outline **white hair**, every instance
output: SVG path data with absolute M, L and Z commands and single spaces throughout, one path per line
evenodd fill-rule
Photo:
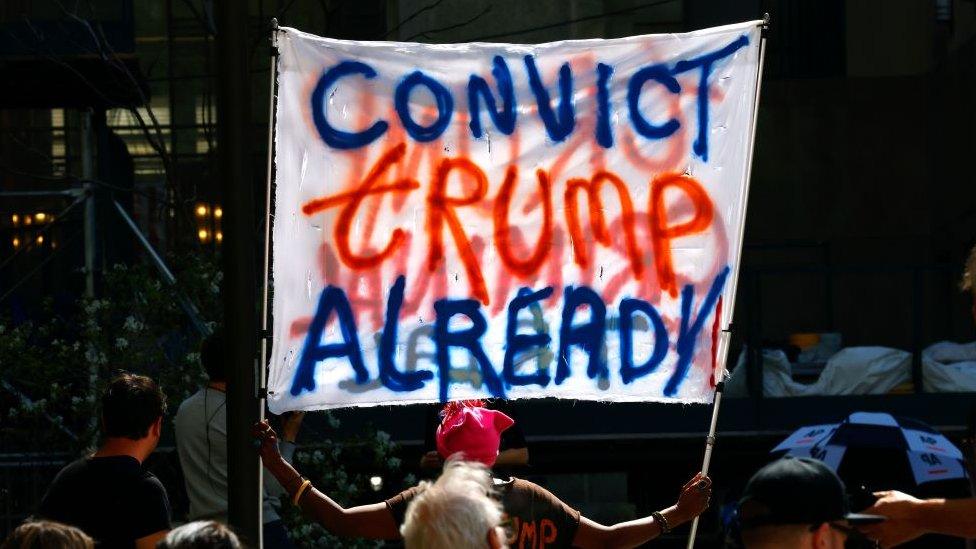
M 165 538 L 157 543 L 157 549 L 196 549 L 200 548 L 217 549 L 241 549 L 242 545 L 236 535 L 226 526 L 215 521 L 195 521 L 183 525 L 170 531 Z
M 407 549 L 423 548 L 430 549 L 487 548 L 489 532 L 494 530 L 499 543 L 503 544 L 506 537 L 501 525 L 503 518 L 502 506 L 492 495 L 493 484 L 489 471 L 483 464 L 452 458 L 446 461 L 441 476 L 432 484 L 428 482 L 421 483 L 422 490 L 409 504 L 400 531 Z

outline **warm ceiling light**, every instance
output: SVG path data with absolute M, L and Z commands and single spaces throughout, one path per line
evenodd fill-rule
M 202 217 L 206 216 L 208 209 L 206 205 L 201 204 L 197 206 L 196 211 L 197 216 Z
M 20 219 L 18 214 L 12 214 L 11 218 L 12 222 L 12 224 L 16 226 L 19 222 Z
M 28 215 L 24 217 L 24 221 L 23 219 L 25 225 L 30 225 L 32 224 L 32 220 L 31 216 Z
M 217 231 L 215 235 L 216 241 L 218 242 L 222 242 L 223 236 L 222 232 L 221 231 Z
M 206 241 L 209 235 L 208 231 L 204 229 L 200 229 L 198 233 L 198 236 L 201 241 Z
M 20 239 L 17 237 L 13 237 L 12 241 L 12 245 L 14 248 L 18 248 L 20 245 Z
M 43 212 L 39 212 L 35 214 L 35 218 L 37 222 L 44 222 L 47 217 L 45 213 Z
M 222 208 L 218 206 L 219 207 L 215 207 L 214 212 L 214 217 L 218 219 L 222 218 Z
M 44 239 L 43 235 L 39 235 L 36 240 L 36 241 L 38 245 L 43 244 L 44 240 Z

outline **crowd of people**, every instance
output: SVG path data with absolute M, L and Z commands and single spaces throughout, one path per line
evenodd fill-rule
M 695 519 L 711 505 L 712 480 L 701 472 L 684 484 L 674 504 L 644 517 L 607 526 L 588 518 L 538 484 L 506 474 L 512 466 L 528 463 L 526 443 L 511 416 L 477 401 L 448 403 L 431 423 L 427 451 L 421 459 L 420 469 L 440 473 L 434 482 L 424 481 L 382 502 L 345 508 L 318 489 L 290 463 L 303 414 L 282 417 L 280 434 L 265 420 L 251 429 L 265 470 L 263 546 L 272 549 L 293 547 L 281 520 L 280 501 L 288 501 L 335 535 L 375 540 L 400 540 L 407 549 L 578 547 L 637 547 Z M 8 534 L 0 549 L 93 548 L 233 549 L 246 546 L 227 525 L 228 494 L 225 383 L 222 336 L 218 333 L 205 341 L 200 358 L 209 377 L 209 383 L 181 404 L 174 418 L 176 442 L 190 504 L 187 523 L 174 528 L 168 495 L 162 483 L 142 465 L 159 443 L 168 402 L 157 384 L 146 376 L 122 373 L 111 380 L 101 398 L 101 443 L 94 452 L 67 465 L 54 478 L 33 517 Z M 764 466 L 749 480 L 737 505 L 726 545 L 751 549 L 791 548 L 806 549 L 894 547 L 932 533 L 976 540 L 976 499 L 920 499 L 898 491 L 877 492 L 867 509 L 852 509 L 843 481 L 825 463 L 813 459 L 784 457 Z M 976 320 L 976 248 L 967 264 L 965 280 L 974 291 L 973 314 Z
M 697 517 L 708 506 L 711 494 L 711 479 L 699 473 L 684 486 L 676 504 L 642 519 L 605 526 L 586 517 L 537 484 L 518 478 L 493 476 L 503 435 L 515 422 L 503 412 L 485 408 L 480 402 L 458 402 L 447 405 L 435 430 L 437 459 L 425 454 L 424 467 L 443 467 L 436 482 L 423 482 L 384 502 L 344 509 L 296 471 L 290 460 L 301 415 L 284 420 L 281 437 L 266 420 L 254 426 L 254 434 L 267 475 L 264 547 L 290 547 L 275 505 L 275 494 L 285 494 L 293 503 L 336 535 L 372 539 L 402 539 L 405 547 L 521 547 L 528 546 L 629 547 L 639 545 Z M 189 523 L 172 529 L 170 501 L 162 482 L 142 466 L 158 445 L 167 408 L 166 396 L 149 377 L 123 373 L 112 379 L 101 398 L 102 442 L 94 452 L 71 463 L 56 475 L 37 509 L 36 516 L 10 533 L 2 549 L 52 547 L 217 548 L 242 546 L 235 534 L 224 525 L 227 515 L 227 469 L 225 387 L 219 351 L 221 343 L 219 333 L 204 344 L 201 355 L 211 381 L 181 404 L 175 418 L 176 441 L 190 501 Z M 524 448 L 511 448 L 511 464 L 528 457 Z
M 507 414 L 473 401 L 449 403 L 443 410 L 434 435 L 437 457 L 425 455 L 424 464 L 441 466 L 439 477 L 410 488 L 385 501 L 345 508 L 318 489 L 289 462 L 301 415 L 283 422 L 281 436 L 266 420 L 252 427 L 257 449 L 268 474 L 265 532 L 266 548 L 289 543 L 273 501 L 286 499 L 335 535 L 376 540 L 401 540 L 406 548 L 636 547 L 695 519 L 711 504 L 712 480 L 699 472 L 684 485 L 674 504 L 639 519 L 606 526 L 590 519 L 538 484 L 495 472 L 503 436 L 515 423 Z M 162 483 L 142 465 L 158 444 L 167 407 L 165 395 L 150 377 L 122 373 L 111 381 L 101 399 L 102 444 L 92 453 L 66 466 L 53 480 L 34 517 L 11 532 L 0 549 L 121 547 L 148 548 L 238 548 L 243 544 L 227 526 L 226 422 L 218 336 L 205 346 L 202 354 L 211 382 L 181 405 L 175 421 L 178 448 L 190 500 L 189 523 L 172 529 L 169 499 Z M 756 472 L 743 492 L 728 543 L 749 549 L 786 548 L 892 547 L 931 532 L 976 538 L 976 499 L 920 500 L 900 492 L 878 492 L 875 504 L 860 513 L 851 513 L 843 481 L 822 462 L 806 458 L 781 458 Z

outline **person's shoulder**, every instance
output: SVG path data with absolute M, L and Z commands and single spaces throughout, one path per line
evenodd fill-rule
M 83 457 L 67 464 L 55 475 L 48 487 L 40 506 L 41 515 L 56 518 L 58 517 L 50 515 L 53 511 L 75 496 L 75 492 L 87 483 L 93 473 L 88 457 Z
M 162 492 L 165 496 L 166 492 L 164 485 L 162 483 L 152 472 L 144 470 L 137 481 L 137 484 L 143 489 L 152 492 Z
M 84 456 L 73 461 L 64 466 L 57 474 L 52 481 L 52 486 L 75 478 L 85 476 L 91 472 L 91 462 L 90 457 Z
M 402 502 L 407 503 L 415 497 L 426 488 L 426 482 L 421 482 L 420 484 L 408 488 L 393 496 L 386 501 L 388 505 L 394 505 Z
M 510 484 L 513 489 L 537 491 L 547 491 L 539 485 L 531 481 L 515 477 L 511 477 L 504 483 Z
M 581 516 L 579 510 L 566 503 L 550 491 L 535 483 L 524 479 L 512 478 L 511 497 L 529 501 L 547 510 L 545 512 L 553 516 L 564 517 L 565 523 L 578 525 Z
M 70 483 L 75 479 L 85 475 L 87 468 L 87 458 L 80 458 L 67 464 L 54 476 L 48 489 L 48 496 L 56 492 L 66 484 Z
M 539 499 L 547 500 L 565 505 L 560 499 L 547 489 L 531 481 L 519 478 L 511 477 L 511 491 L 515 493 L 520 493 L 527 494 L 538 500 Z
M 169 504 L 168 492 L 162 483 L 155 475 L 148 471 L 144 471 L 134 483 L 134 492 L 138 500 L 144 502 L 148 505 L 162 504 L 168 508 Z
M 89 467 L 90 461 L 90 456 L 82 456 L 72 461 L 63 467 L 60 473 L 68 474 L 79 471 L 84 470 Z
M 515 477 L 510 477 L 502 479 L 495 478 L 494 488 L 496 492 L 504 499 L 513 499 L 518 500 L 525 499 L 526 501 L 542 499 L 553 499 L 556 497 L 541 486 L 533 482 L 523 479 Z
M 184 400 L 180 405 L 173 419 L 176 430 L 177 437 L 180 438 L 184 433 L 199 428 L 203 429 L 204 421 L 204 416 L 208 415 L 208 407 L 211 413 L 219 404 L 217 401 L 217 395 L 213 395 L 212 400 L 206 388 L 202 388 Z
M 393 516 L 397 524 L 402 524 L 405 518 L 406 510 L 410 502 L 421 492 L 426 488 L 426 483 L 421 482 L 419 485 L 408 488 L 386 500 L 385 504 Z
M 185 414 L 190 410 L 199 406 L 203 401 L 206 388 L 201 388 L 181 402 L 176 414 L 178 418 L 181 414 Z
M 73 470 L 65 472 L 73 478 L 84 479 L 88 482 L 102 483 L 110 481 L 118 486 L 125 487 L 139 483 L 145 473 L 142 464 L 134 457 L 125 455 L 108 456 L 83 458 L 70 466 Z

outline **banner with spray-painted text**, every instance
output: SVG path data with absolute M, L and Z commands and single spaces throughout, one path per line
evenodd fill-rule
M 489 398 L 563 398 L 614 401 L 709 402 L 725 364 L 728 326 L 740 253 L 754 125 L 760 46 L 759 21 L 689 33 L 523 45 L 477 43 L 440 45 L 329 40 L 286 28 L 279 32 L 273 221 L 273 326 L 268 395 L 271 411 Z

